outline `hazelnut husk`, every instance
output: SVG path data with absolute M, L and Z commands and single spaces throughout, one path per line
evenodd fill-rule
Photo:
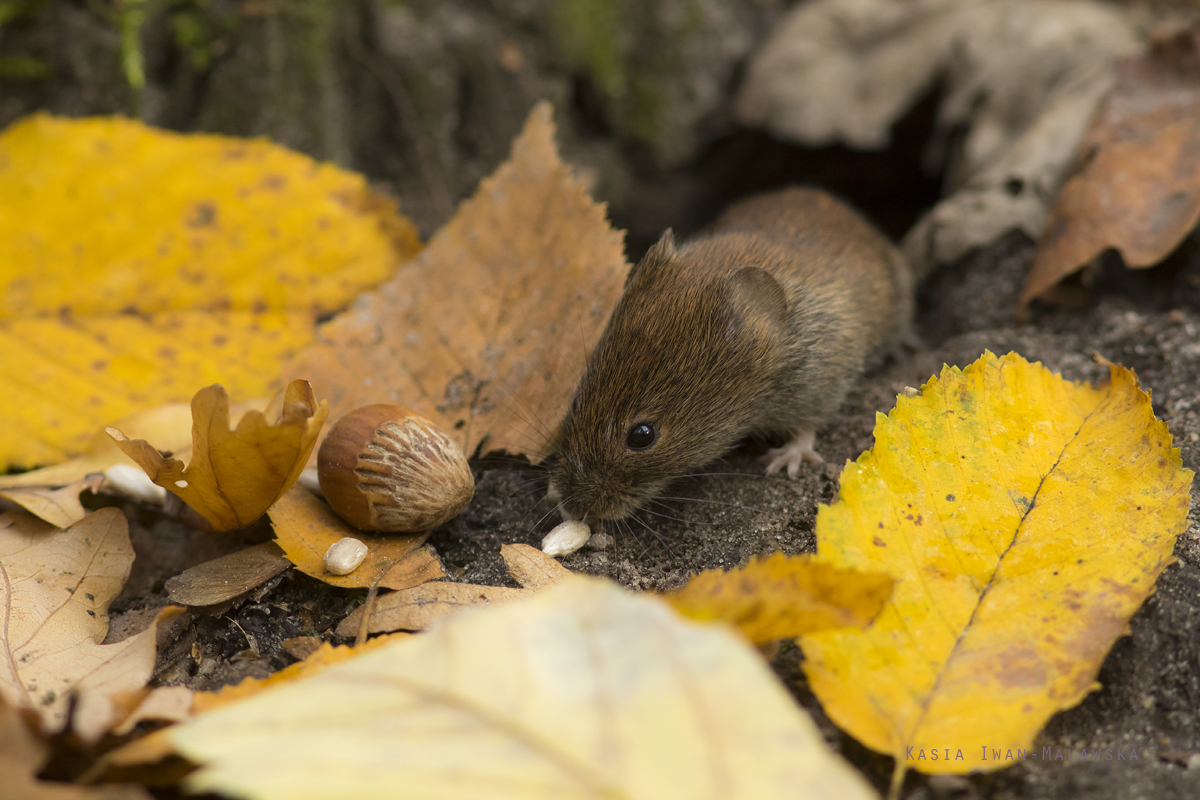
M 321 490 L 329 504 L 347 523 L 362 530 L 396 532 L 425 532 L 450 520 L 468 504 L 474 493 L 474 481 L 465 455 L 451 437 L 431 422 L 403 406 L 380 404 L 357 408 L 339 419 L 331 428 L 318 450 L 318 476 Z

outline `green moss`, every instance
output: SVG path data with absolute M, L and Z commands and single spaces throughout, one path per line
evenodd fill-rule
M 557 0 L 551 12 L 552 38 L 563 59 L 585 74 L 606 102 L 611 124 L 621 134 L 653 146 L 662 135 L 664 113 L 671 96 L 666 87 L 679 81 L 684 43 L 703 29 L 704 16 L 698 0 Z

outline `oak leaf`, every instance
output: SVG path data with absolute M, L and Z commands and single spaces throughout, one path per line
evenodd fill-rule
M 536 106 L 513 146 L 511 158 L 492 175 L 433 238 L 421 256 L 401 268 L 392 280 L 319 329 L 317 344 L 299 356 L 283 374 L 310 377 L 318 394 L 329 398 L 335 418 L 356 407 L 378 402 L 407 405 L 451 433 L 466 454 L 503 450 L 541 460 L 573 393 L 578 376 L 620 293 L 628 267 L 623 258 L 621 234 L 609 228 L 602 205 L 593 202 L 556 151 L 550 106 Z
M 145 440 L 128 440 L 117 428 L 106 429 L 124 452 L 143 468 L 156 484 L 176 494 L 207 520 L 215 531 L 233 530 L 253 523 L 285 492 L 294 485 L 312 450 L 329 411 L 326 401 L 317 402 L 309 385 L 304 381 L 292 381 L 285 390 L 279 422 L 271 426 L 262 412 L 250 411 L 241 418 L 235 431 L 230 429 L 229 400 L 224 388 L 217 384 L 198 391 L 192 401 L 192 453 L 186 469 L 179 459 L 165 457 Z
M 823 632 L 803 637 L 804 669 L 813 690 L 834 722 L 872 749 L 895 756 L 899 775 L 911 767 L 936 774 L 998 769 L 1006 763 L 981 756 L 984 750 L 1025 751 L 1051 714 L 1074 705 L 1095 688 L 1100 663 L 1172 559 L 1172 548 L 1186 521 L 1192 472 L 1181 468 L 1180 455 L 1131 371 L 1110 364 L 1110 379 L 1097 386 L 1069 382 L 1013 353 L 1001 358 L 987 353 L 965 370 L 946 367 L 913 397 L 901 397 L 890 415 L 877 417 L 874 446 L 843 470 L 838 502 L 818 509 L 818 556 L 841 567 L 887 572 L 897 579 L 896 590 L 870 629 Z M 949 747 L 951 760 L 907 760 L 907 754 Z
M 0 603 L 4 633 L 0 641 L 0 698 L 14 705 L 35 710 L 48 732 L 64 728 L 72 694 L 79 693 L 90 703 L 104 703 L 107 696 L 142 688 L 150 678 L 155 660 L 155 630 L 158 623 L 179 611 L 173 607 L 163 610 L 147 630 L 115 644 L 100 645 L 108 632 L 107 611 L 112 599 L 122 590 L 134 558 L 124 514 L 109 507 L 95 512 L 67 530 L 60 530 L 21 511 L 0 514 Z
M 1152 267 L 1172 252 L 1200 220 L 1200 37 L 1200 28 L 1194 27 L 1156 44 L 1150 53 L 1125 61 L 1118 70 L 1116 83 L 1093 118 L 1076 151 L 1076 169 L 1063 186 L 1042 233 L 1035 258 L 1020 298 L 1023 307 L 1109 248 L 1117 248 L 1128 268 Z
M 238 397 L 269 396 L 279 388 L 279 364 L 313 341 L 315 319 L 344 306 L 363 290 L 377 284 L 420 248 L 413 227 L 368 187 L 364 178 L 261 140 L 168 132 L 119 118 L 65 119 L 37 114 L 14 123 L 0 135 L 0 346 L 7 367 L 0 379 L 0 416 L 9 421 L 0 437 L 0 468 L 54 463 L 79 452 L 95 429 L 138 410 L 188 399 L 194 388 L 220 380 Z
M 602 580 L 571 578 L 525 601 L 462 612 L 427 634 L 397 640 L 315 674 L 198 716 L 164 732 L 179 753 L 201 767 L 184 781 L 185 790 L 234 797 L 457 797 L 490 800 L 536 797 L 649 799 L 718 796 L 735 800 L 806 797 L 853 800 L 875 796 L 862 778 L 826 747 L 819 732 L 750 646 L 723 628 L 683 621 L 660 599 L 632 595 Z
M 808 556 L 792 556 L 776 553 L 766 558 L 753 558 L 745 566 L 732 570 L 709 570 L 696 575 L 682 589 L 664 596 L 683 615 L 699 620 L 722 620 L 734 625 L 754 644 L 765 644 L 781 638 L 791 638 L 821 630 L 850 626 L 865 627 L 875 618 L 892 592 L 893 578 L 881 573 L 866 573 L 834 567 Z
M 39 518 L 60 528 L 66 528 L 82 520 L 89 513 L 82 505 L 79 494 L 86 488 L 94 491 L 100 483 L 99 477 L 94 475 L 92 479 L 79 479 L 61 488 L 37 487 L 15 487 L 0 489 L 0 497 L 18 505 Z

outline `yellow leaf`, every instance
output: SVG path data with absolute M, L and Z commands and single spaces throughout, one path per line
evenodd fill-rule
M 298 357 L 283 374 L 308 377 L 338 417 L 359 406 L 384 402 L 408 406 L 452 434 L 469 458 L 482 443 L 484 451 L 504 450 L 540 461 L 569 402 L 584 361 L 599 336 L 622 289 L 628 266 L 624 261 L 621 235 L 608 227 L 603 206 L 594 202 L 558 155 L 549 104 L 534 108 L 506 163 L 482 183 L 476 193 L 434 237 L 420 257 L 402 267 L 391 281 L 319 329 L 319 343 Z
M 842 567 L 890 572 L 899 582 L 890 601 L 869 630 L 821 632 L 801 639 L 811 687 L 834 722 L 872 749 L 895 756 L 899 774 L 910 767 L 934 774 L 996 769 L 1010 764 L 991 755 L 1025 751 L 1051 714 L 1074 705 L 1093 689 L 1100 663 L 1171 559 L 1176 536 L 1185 528 L 1192 472 L 1181 469 L 1179 453 L 1131 371 L 1110 364 L 1110 379 L 1098 386 L 1070 383 L 1013 353 L 999 359 L 989 352 L 965 370 L 947 367 L 914 397 L 901 397 L 891 415 L 877 418 L 874 447 L 842 471 L 839 501 L 818 511 L 818 555 Z
M 0 351 L 6 354 L 0 374 L 0 414 L 9 422 L 0 438 L 0 467 L 56 462 L 81 450 L 93 430 L 140 409 L 187 399 L 194 387 L 220 381 L 238 397 L 270 396 L 280 385 L 278 364 L 313 341 L 315 315 L 338 310 L 366 288 L 376 285 L 420 248 L 412 227 L 389 202 L 372 193 L 363 178 L 263 141 L 204 135 L 182 135 L 115 118 L 67 120 L 38 114 L 13 124 L 0 135 Z
M 328 402 L 317 403 L 310 386 L 305 381 L 292 381 L 285 392 L 280 421 L 271 426 L 261 412 L 247 411 L 234 431 L 230 429 L 229 398 L 220 385 L 209 386 L 197 393 L 192 402 L 192 458 L 186 469 L 180 460 L 164 457 L 145 440 L 128 440 L 118 429 L 107 429 L 120 448 L 144 469 L 153 481 L 183 499 L 219 532 L 241 528 L 258 519 L 294 483 L 302 470 L 328 414 Z
M 332 585 L 347 588 L 368 588 L 377 584 L 385 574 L 424 542 L 428 534 L 395 534 L 363 532 L 349 526 L 321 499 L 298 485 L 278 499 L 269 512 L 277 543 L 291 562 L 302 572 Z M 348 575 L 333 575 L 325 570 L 324 556 L 331 545 L 346 536 L 357 539 L 368 546 L 368 553 L 362 564 Z
M 776 553 L 767 558 L 752 558 L 746 566 L 731 571 L 709 570 L 694 576 L 684 588 L 664 597 L 681 613 L 696 620 L 722 620 L 735 625 L 752 643 L 761 644 L 827 629 L 851 626 L 863 628 L 877 615 L 892 592 L 893 579 L 886 575 L 838 568 L 806 556 L 792 556 Z
M 23 512 L 0 513 L 0 622 L 5 635 L 0 638 L 0 697 L 16 706 L 35 709 L 48 732 L 63 729 L 73 692 L 89 693 L 102 701 L 105 696 L 142 688 L 151 676 L 155 658 L 155 625 L 180 609 L 172 608 L 161 613 L 148 630 L 115 644 L 101 645 L 108 629 L 107 613 L 110 602 L 122 590 L 134 558 L 124 514 L 118 509 L 108 508 L 94 512 L 68 530 L 59 530 Z
M 875 794 L 855 771 L 828 750 L 816 728 L 749 645 L 722 628 L 682 621 L 659 599 L 633 595 L 602 581 L 575 578 L 563 581 L 528 600 L 460 613 L 428 634 L 396 640 L 316 674 L 204 714 L 165 731 L 178 752 L 201 767 L 184 781 L 185 790 L 240 798 L 429 797 L 479 800 L 619 797 L 634 800 L 697 797 L 755 800 L 805 797 L 856 800 Z

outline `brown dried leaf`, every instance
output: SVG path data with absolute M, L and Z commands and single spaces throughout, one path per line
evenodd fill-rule
M 49 760 L 48 749 L 23 722 L 17 710 L 0 699 L 0 782 L 5 800 L 151 800 L 150 795 L 139 786 L 98 786 L 90 787 L 39 781 L 35 776 Z
M 337 417 L 356 407 L 374 403 L 402 403 L 450 431 L 469 457 L 482 445 L 482 452 L 503 450 L 541 460 L 570 399 L 579 372 L 620 293 L 628 267 L 623 258 L 621 235 L 609 228 L 602 205 L 593 202 L 556 151 L 550 105 L 541 103 L 533 110 L 507 161 L 467 200 L 417 259 L 402 267 L 392 280 L 320 329 L 318 344 L 299 356 L 283 375 L 310 377 Z
M 417 551 L 410 553 L 388 571 L 379 581 L 378 587 L 395 590 L 403 590 L 446 577 L 446 574 L 439 559 L 427 546 Z
M 36 710 L 45 729 L 55 732 L 64 728 L 71 694 L 77 691 L 96 699 L 144 687 L 154 667 L 156 626 L 179 609 L 165 609 L 147 630 L 116 644 L 101 645 L 108 631 L 107 612 L 112 599 L 122 590 L 134 558 L 124 515 L 119 509 L 107 508 L 95 512 L 67 530 L 59 530 L 23 512 L 0 513 L 0 606 L 5 634 L 0 643 L 0 696 L 9 703 Z
M 347 588 L 370 588 L 409 553 L 422 545 L 429 534 L 396 534 L 364 532 L 351 527 L 335 514 L 325 501 L 300 486 L 296 486 L 279 499 L 269 512 L 277 543 L 291 562 L 302 572 L 332 585 Z M 348 575 L 334 575 L 325 571 L 324 556 L 330 546 L 344 537 L 352 537 L 368 545 L 368 554 L 362 564 Z
M 297 380 L 286 386 L 279 423 L 271 425 L 260 411 L 246 412 L 235 430 L 230 430 L 229 397 L 219 384 L 202 389 L 192 398 L 192 458 L 186 469 L 178 459 L 164 457 L 146 440 L 129 440 L 117 428 L 106 429 L 123 451 L 144 469 L 154 482 L 179 496 L 220 532 L 244 527 L 257 519 L 295 483 L 312 450 L 329 411 L 327 402 L 318 403 L 307 381 Z
M 167 580 L 165 586 L 171 602 L 187 606 L 208 606 L 231 599 L 266 582 L 291 566 L 279 547 L 273 542 L 265 542 L 194 566 Z
M 501 553 L 510 574 L 523 588 L 536 590 L 548 587 L 573 574 L 554 558 L 531 546 L 524 544 L 507 544 L 501 546 Z
M 425 630 L 436 621 L 461 608 L 491 604 L 531 596 L 532 590 L 469 584 L 436 582 L 378 596 L 375 601 L 358 608 L 339 623 L 337 633 L 342 636 L 352 637 L 358 635 L 364 614 L 369 606 L 371 615 L 367 629 L 368 633 Z
M 1093 119 L 1078 148 L 1076 173 L 1067 181 L 1043 231 L 1034 262 L 1023 289 L 1020 302 L 1023 307 L 1109 248 L 1117 248 L 1129 268 L 1151 267 L 1174 250 L 1200 218 L 1200 31 L 1194 28 L 1159 43 L 1147 54 L 1122 63 L 1115 86 Z

